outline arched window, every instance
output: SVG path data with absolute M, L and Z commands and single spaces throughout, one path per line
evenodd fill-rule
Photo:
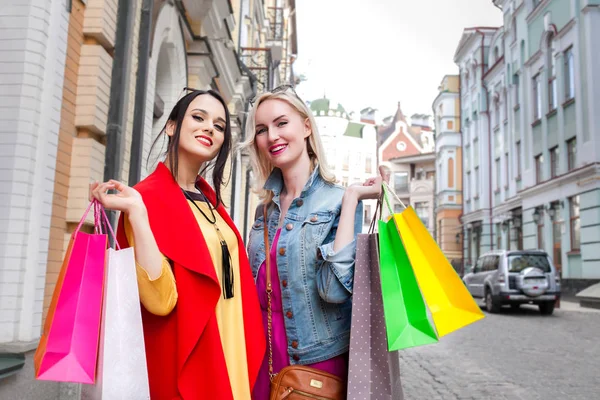
M 525 41 L 523 40 L 521 40 L 520 47 L 520 65 L 524 65 L 524 64 L 526 61 L 525 56 L 526 58 L 525 51 Z
M 556 110 L 558 98 L 557 91 L 556 70 L 555 47 L 554 34 L 548 34 L 548 39 L 546 48 L 547 52 L 547 60 L 546 64 L 548 80 L 548 111 Z
M 454 186 L 454 160 L 455 159 L 451 158 L 448 161 L 448 186 L 449 188 L 453 188 Z
M 516 17 L 513 17 L 512 20 L 511 24 L 512 42 L 515 42 L 517 38 L 517 26 Z
M 496 63 L 498 61 L 499 57 L 499 50 L 498 46 L 495 46 L 494 51 L 494 63 Z

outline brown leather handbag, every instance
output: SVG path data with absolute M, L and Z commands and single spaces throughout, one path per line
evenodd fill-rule
M 271 382 L 270 400 L 304 400 L 308 399 L 327 400 L 346 400 L 346 384 L 343 380 L 336 376 L 320 370 L 300 365 L 291 365 L 284 368 L 277 374 L 273 374 L 272 339 L 272 316 L 271 297 L 272 291 L 270 250 L 267 223 L 267 205 L 263 205 L 263 225 L 266 260 L 266 289 L 268 301 L 267 307 L 268 355 L 269 374 Z

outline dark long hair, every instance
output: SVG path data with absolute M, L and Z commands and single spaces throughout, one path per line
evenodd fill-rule
M 176 126 L 174 134 L 168 137 L 167 151 L 163 154 L 167 157 L 169 164 L 169 168 L 175 180 L 177 181 L 179 156 L 179 144 L 182 122 L 191 103 L 197 96 L 204 95 L 209 95 L 215 98 L 223 105 L 226 118 L 226 124 L 224 132 L 224 141 L 214 162 L 208 162 L 199 173 L 204 173 L 209 167 L 213 166 L 212 175 L 212 179 L 216 196 L 216 205 L 218 206 L 222 203 L 221 188 L 224 184 L 224 172 L 228 156 L 231 149 L 231 127 L 230 116 L 227 105 L 221 95 L 215 91 L 193 90 L 178 101 L 173 108 L 162 130 L 153 143 L 151 148 L 150 153 L 162 135 L 166 133 L 166 129 L 169 122 L 174 122 Z

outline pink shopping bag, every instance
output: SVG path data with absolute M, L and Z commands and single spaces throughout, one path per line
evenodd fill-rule
M 99 334 L 102 311 L 103 289 L 108 236 L 99 232 L 101 206 L 95 199 L 87 208 L 76 230 L 72 234 L 53 295 L 40 342 L 34 357 L 36 379 L 44 380 L 84 383 L 90 384 L 95 382 L 95 376 L 98 353 Z M 91 234 L 79 230 L 93 204 L 95 209 L 95 233 Z

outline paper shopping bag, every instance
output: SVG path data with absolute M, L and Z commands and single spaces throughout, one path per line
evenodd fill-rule
M 379 221 L 379 246 L 382 289 L 388 345 L 390 351 L 430 344 L 438 342 L 438 337 L 432 323 L 429 318 L 426 306 L 414 273 L 393 220 L 387 222 Z
M 349 359 L 348 390 L 347 400 L 379 399 L 386 400 L 403 400 L 403 393 L 401 384 L 398 352 L 387 352 L 387 346 L 379 269 L 379 260 L 377 248 L 377 234 L 358 234 L 353 289 L 353 302 Z
M 82 390 L 82 400 L 146 400 L 150 398 L 140 301 L 137 282 L 134 249 L 130 247 L 122 250 L 107 249 L 107 270 L 105 284 L 102 325 L 98 363 L 97 381 L 95 385 L 83 385 Z
M 107 235 L 99 233 L 90 234 L 80 231 L 81 227 L 92 205 L 99 206 L 95 201 L 90 203 L 79 224 L 71 237 L 52 298 L 40 342 L 34 357 L 35 374 L 37 379 L 44 380 L 83 383 L 94 383 L 96 368 L 102 307 L 103 288 L 107 242 Z
M 422 293 L 431 313 L 438 335 L 441 337 L 483 318 L 484 315 L 461 280 L 413 209 L 410 205 L 403 212 L 394 214 L 393 218 Z

